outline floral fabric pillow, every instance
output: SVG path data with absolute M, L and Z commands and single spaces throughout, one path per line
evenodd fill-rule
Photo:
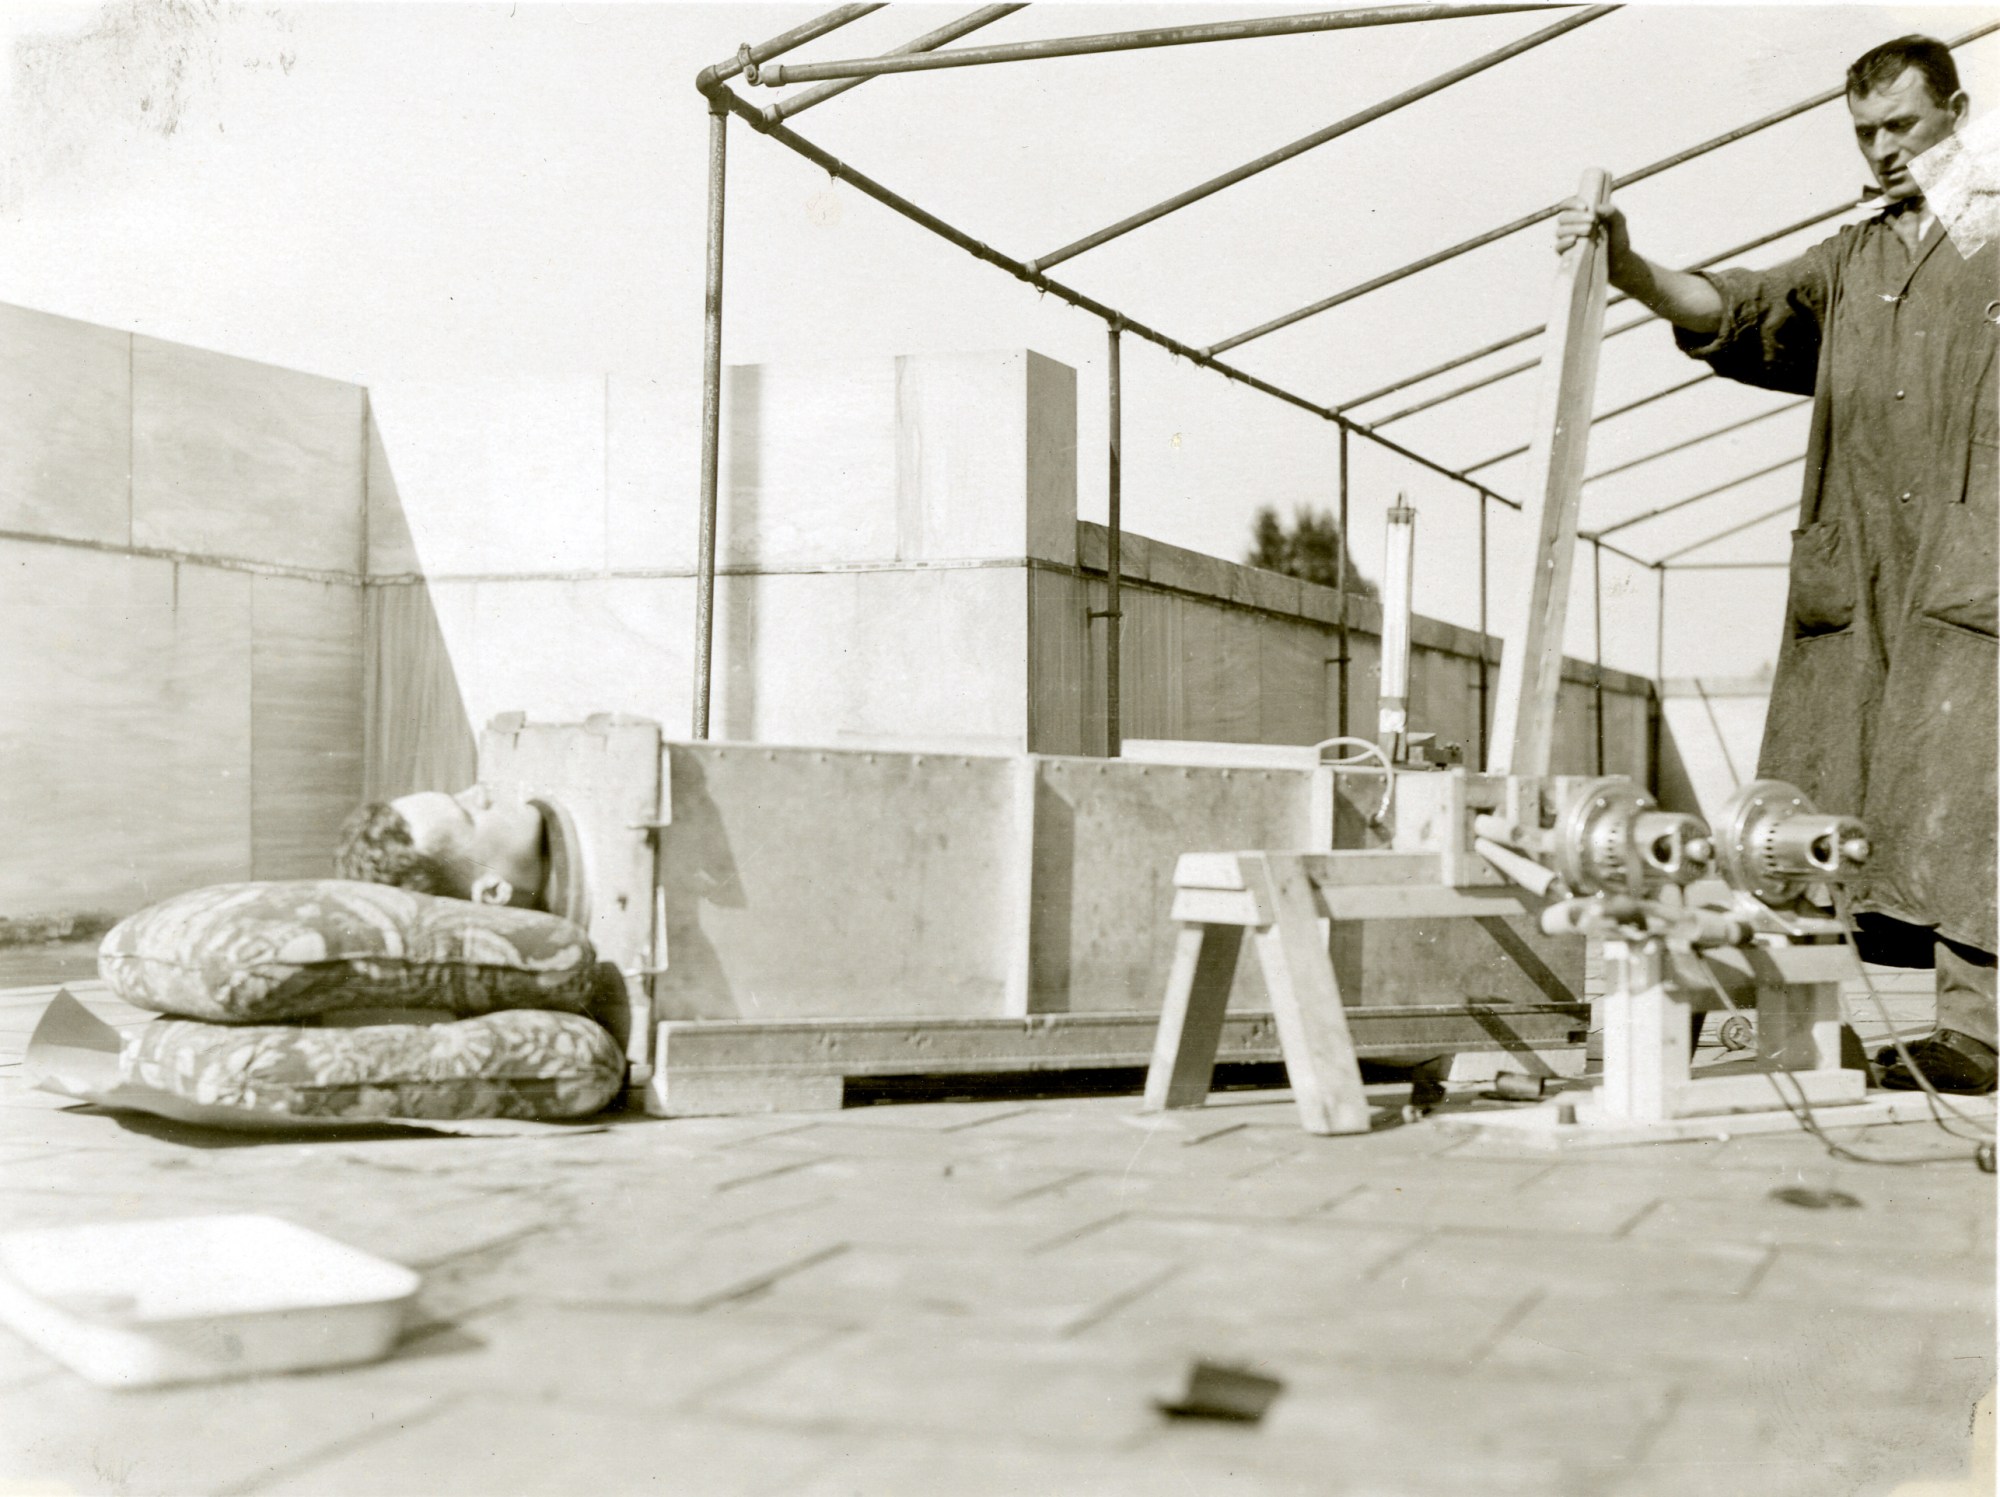
M 433 1024 L 375 1024 L 347 1027 L 222 1025 L 174 1018 L 155 1019 L 126 1039 L 119 1062 L 123 1079 L 153 1086 L 198 1104 L 246 1109 L 271 1119 L 370 1120 L 398 1118 L 563 1120 L 588 1116 L 610 1103 L 622 1089 L 626 1058 L 610 1033 L 592 1019 L 562 1013 L 516 1010 Z
M 591 1013 L 600 982 L 593 947 L 580 927 L 548 913 L 425 895 L 387 886 L 341 879 L 223 884 L 179 894 L 130 916 L 106 934 L 99 951 L 99 971 L 116 996 L 140 1008 L 185 1018 L 240 1024 L 286 1022 L 345 1008 L 426 1008 L 466 1017 L 514 1008 Z

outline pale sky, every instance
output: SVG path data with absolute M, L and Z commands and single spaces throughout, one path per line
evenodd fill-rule
M 124 0 L 106 7 L 15 4 L 0 11 L 0 299 L 370 385 L 380 411 L 422 411 L 417 390 L 635 375 L 659 380 L 694 429 L 701 350 L 704 106 L 691 84 L 696 70 L 815 14 L 802 6 L 298 3 L 217 10 L 194 0 Z M 1567 195 L 1587 166 L 1624 172 L 1836 84 L 1853 55 L 1902 31 L 1951 36 L 1992 16 L 1970 7 L 1632 6 L 1058 269 L 1055 276 L 1195 345 L 1213 341 Z M 1022 258 L 1046 251 L 1555 19 L 1541 12 L 876 79 L 798 119 L 800 133 L 998 248 Z M 1103 325 L 961 254 L 738 125 L 731 126 L 725 352 L 728 363 L 1028 346 L 1079 369 L 1081 511 L 1103 517 Z M 1333 428 L 1128 339 L 1125 363 L 1125 520 L 1131 530 L 1240 560 L 1255 506 L 1333 503 Z M 1543 319 L 1555 262 L 1544 225 L 1236 351 L 1241 365 L 1318 400 L 1336 402 Z M 1855 196 L 1867 178 L 1838 102 L 1634 188 L 1623 198 L 1640 249 L 1671 262 L 1694 260 Z M 1402 488 L 1419 510 L 1417 608 L 1465 625 L 1476 622 L 1475 507 L 1468 492 L 1355 442 L 1354 551 L 1366 572 L 1379 570 L 1380 514 Z M 1747 672 L 1775 653 L 1780 573 L 1678 574 L 1669 603 L 1668 674 Z M 1587 491 L 1585 527 L 1609 523 L 1802 451 L 1805 417 L 1796 411 Z M 1526 441 L 1537 382 L 1527 375 L 1388 428 L 1398 440 L 1453 465 Z M 1598 428 L 1590 467 L 1602 468 L 1779 402 L 1720 381 Z M 1041 4 L 985 29 L 963 45 L 1305 9 Z M 1618 538 L 1651 558 L 1796 497 L 1795 467 Z M 1653 576 L 1605 561 L 1607 661 L 1650 674 L 1655 660 Z M 1696 373 L 1658 325 L 1606 345 L 1600 409 Z M 967 7 L 892 6 L 795 52 L 787 61 L 867 55 L 934 27 Z M 1524 588 L 1518 523 L 1494 512 L 1494 623 Z M 1699 553 L 1707 559 L 1782 560 L 1789 521 L 1781 518 Z M 1977 109 L 2000 81 L 2000 36 L 1959 55 Z M 662 489 L 694 527 L 697 455 L 690 445 Z M 1571 653 L 1591 649 L 1587 593 L 1572 616 Z M 1753 264 L 1794 252 L 1827 228 L 1757 253 Z M 1520 481 L 1518 462 L 1484 475 L 1503 493 Z

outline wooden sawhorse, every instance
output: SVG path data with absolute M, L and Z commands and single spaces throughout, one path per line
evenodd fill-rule
M 1201 1106 L 1209 1091 L 1223 1019 L 1245 932 L 1253 933 L 1287 1072 L 1305 1131 L 1323 1135 L 1368 1132 L 1372 1119 L 1322 920 L 1478 918 L 1523 914 L 1528 908 L 1521 891 L 1498 880 L 1460 887 L 1446 881 L 1444 857 L 1436 853 L 1386 851 L 1258 852 L 1183 855 L 1176 868 L 1172 918 L 1181 926 L 1144 1095 L 1145 1111 Z M 1494 1010 L 1463 1010 L 1490 1021 Z

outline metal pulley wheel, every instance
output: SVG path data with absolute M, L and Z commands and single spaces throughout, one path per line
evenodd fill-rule
M 1737 1051 L 1749 1049 L 1755 1042 L 1755 1031 L 1749 1019 L 1745 1015 L 1736 1014 L 1728 1017 L 1721 1026 L 1718 1035 L 1719 1042 L 1726 1050 Z

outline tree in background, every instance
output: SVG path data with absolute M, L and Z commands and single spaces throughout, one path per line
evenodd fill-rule
M 1253 546 L 1246 557 L 1247 564 L 1329 587 L 1340 586 L 1341 539 L 1338 524 L 1331 512 L 1296 506 L 1289 531 L 1272 506 L 1265 505 L 1258 509 L 1252 522 Z M 1350 554 L 1346 559 L 1346 590 L 1352 595 L 1374 598 L 1378 587 L 1359 573 Z

